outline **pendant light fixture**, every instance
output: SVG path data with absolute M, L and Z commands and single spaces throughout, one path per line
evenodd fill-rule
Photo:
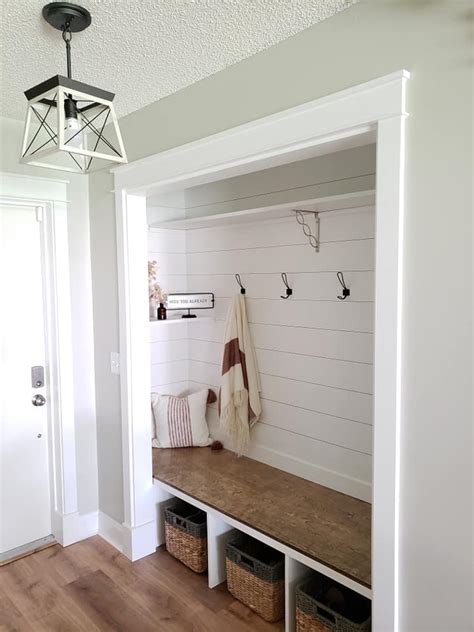
M 126 163 L 127 159 L 113 103 L 115 94 L 72 79 L 71 50 L 72 34 L 82 31 L 91 25 L 91 16 L 88 10 L 80 6 L 66 2 L 54 2 L 45 6 L 42 13 L 45 20 L 52 26 L 61 31 L 66 49 L 67 77 L 57 75 L 25 91 L 28 105 L 23 142 L 21 162 L 34 165 L 68 171 L 87 173 L 108 163 Z

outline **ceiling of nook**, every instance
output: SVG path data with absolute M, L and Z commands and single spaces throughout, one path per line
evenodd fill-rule
M 351 6 L 356 0 L 83 0 L 82 4 L 92 12 L 92 26 L 85 31 L 72 36 L 72 62 L 73 78 L 115 92 L 117 115 L 122 116 L 177 91 L 273 45 Z M 45 0 L 2 0 L 2 17 L 0 37 L 1 67 L 0 115 L 20 119 L 24 117 L 26 101 L 23 91 L 56 74 L 65 74 L 65 54 L 60 32 L 53 29 L 40 17 Z

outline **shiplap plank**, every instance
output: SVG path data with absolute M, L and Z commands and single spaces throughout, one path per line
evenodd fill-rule
M 320 214 L 321 226 L 321 242 L 340 241 L 373 238 L 375 237 L 375 208 L 371 206 L 369 207 L 362 207 L 357 209 L 324 213 Z
M 250 273 L 257 270 L 259 273 L 308 272 L 348 270 L 374 270 L 374 244 L 372 239 L 367 240 L 322 243 L 318 254 L 308 244 L 245 250 L 223 251 L 188 254 L 187 261 L 190 275 L 199 274 L 211 274 L 218 270 L 220 274 Z
M 261 420 L 270 426 L 274 426 L 287 431 L 362 452 L 368 454 L 372 454 L 372 429 L 370 425 L 326 415 L 316 412 L 268 400 L 262 400 L 262 415 Z
M 252 324 L 250 328 L 254 345 L 258 348 L 331 358 L 335 359 L 369 363 L 373 363 L 373 333 L 358 333 L 311 329 L 263 324 Z M 191 337 L 197 336 L 200 332 L 204 333 L 204 329 L 200 327 L 199 331 L 190 332 Z
M 263 324 L 251 324 L 250 328 L 253 341 L 256 348 L 295 353 L 359 362 L 373 363 L 373 334 L 311 329 Z M 224 321 L 204 321 L 195 320 L 189 331 L 189 340 L 195 340 L 215 342 L 219 343 L 223 340 L 224 326 Z
M 326 414 L 365 423 L 372 423 L 372 412 L 373 402 L 370 395 L 318 385 L 261 374 L 262 396 L 267 399 L 316 411 Z
M 188 381 L 188 360 L 176 360 L 178 361 L 169 362 L 162 364 L 155 364 L 151 365 L 151 385 L 158 386 L 179 382 Z
M 367 393 L 371 393 L 373 388 L 373 374 L 371 365 L 289 353 L 277 351 L 264 350 L 256 348 L 257 363 L 259 371 L 268 375 L 272 375 L 335 387 Z M 189 341 L 189 359 L 205 362 L 209 362 L 220 365 L 223 351 L 223 344 L 205 341 L 195 341 Z
M 319 441 L 370 455 L 372 451 L 372 429 L 370 425 L 323 415 L 315 412 L 297 408 L 284 404 L 267 400 L 262 400 L 262 413 L 260 422 L 284 431 L 299 435 L 304 438 L 308 437 Z M 208 420 L 218 425 L 218 414 L 217 407 L 209 406 L 207 414 Z
M 346 476 L 351 476 L 363 481 L 371 481 L 372 457 L 368 455 L 306 437 L 302 437 L 293 433 L 263 424 L 257 423 L 252 430 L 252 443 L 263 445 L 270 449 L 284 453 L 291 457 L 315 464 L 322 468 L 337 472 Z
M 187 381 L 182 381 L 178 382 L 163 385 L 157 384 L 152 385 L 151 390 L 156 393 L 173 395 L 178 396 L 185 394 L 188 390 L 189 385 Z
M 188 341 L 184 339 L 179 340 L 163 340 L 152 343 L 150 348 L 151 356 L 151 364 L 162 364 L 168 362 L 172 362 L 180 360 L 188 360 Z
M 159 321 L 150 322 L 150 342 L 152 343 L 162 341 L 185 340 L 188 338 L 188 322 L 185 320 L 180 320 L 179 322 L 170 326 L 166 323 Z
M 187 249 L 188 253 L 209 252 L 220 250 L 229 250 L 291 245 L 304 245 L 308 243 L 301 227 L 296 221 L 294 215 L 281 220 L 263 221 L 233 226 L 231 230 L 226 226 L 186 231 L 187 243 Z M 321 214 L 321 242 L 342 241 L 357 239 L 368 239 L 374 237 L 374 207 L 365 207 L 357 210 L 357 221 L 351 221 L 351 211 L 328 213 Z M 308 222 L 311 226 L 312 216 L 308 216 Z
M 373 393 L 373 378 L 372 367 L 369 365 L 317 357 L 313 357 L 275 351 L 256 350 L 258 368 L 261 373 L 278 377 L 286 378 L 365 393 Z
M 342 474 L 341 472 L 322 467 L 317 461 L 313 453 L 310 460 L 304 460 L 296 455 L 292 455 L 288 450 L 280 451 L 271 448 L 263 444 L 252 442 L 245 454 L 249 457 L 300 477 L 363 500 L 370 503 L 372 499 L 371 482 L 371 477 L 366 481 L 356 478 L 353 474 L 349 475 Z
M 336 300 L 337 296 L 341 294 L 341 287 L 335 272 L 305 273 L 294 272 L 287 275 L 289 284 L 293 291 L 293 300 Z M 242 281 L 246 289 L 246 297 L 250 299 L 278 299 L 284 292 L 284 287 L 280 273 L 259 274 L 254 271 L 250 276 L 241 275 Z M 188 278 L 188 291 L 195 292 L 213 291 L 218 299 L 234 296 L 239 290 L 234 275 L 209 274 L 211 275 L 193 275 Z M 373 301 L 374 297 L 374 271 L 358 272 L 342 270 L 347 286 L 351 291 L 351 296 L 348 302 Z
M 250 322 L 257 323 L 294 326 L 348 331 L 373 332 L 374 314 L 373 303 L 326 302 L 323 304 L 319 302 L 282 300 L 276 301 L 258 300 L 248 299 L 248 317 Z M 223 311 L 227 312 L 228 306 L 223 306 Z
M 353 476 L 364 481 L 370 481 L 371 465 L 371 455 L 355 450 L 324 441 L 317 438 L 302 436 L 288 430 L 269 425 L 264 421 L 257 423 L 252 429 L 251 434 L 252 444 L 260 444 L 293 457 L 315 463 L 321 467 L 336 471 L 348 476 Z M 219 429 L 218 414 L 215 409 L 208 409 L 207 414 L 208 423 L 212 429 Z M 231 444 L 231 439 L 224 436 L 224 443 Z
M 148 252 L 173 253 L 186 253 L 186 235 L 185 231 L 181 231 L 160 229 L 149 229 L 148 236 Z
M 188 280 L 186 274 L 163 274 L 159 268 L 157 275 L 157 279 L 156 280 L 162 288 L 166 293 L 182 293 L 193 290 L 188 290 Z M 160 260 L 162 260 L 160 254 Z
M 374 324 L 374 303 L 356 303 L 332 301 L 321 302 L 315 301 L 269 300 L 246 299 L 247 316 L 250 323 L 336 330 L 372 333 Z M 230 299 L 220 299 L 215 302 L 214 316 L 219 319 L 226 318 L 230 303 Z
M 163 253 L 159 251 L 148 251 L 148 261 L 156 260 L 158 265 L 157 272 L 157 281 L 160 282 L 160 277 L 182 275 L 186 275 L 186 267 L 187 263 L 185 254 L 173 253 Z
M 262 397 L 271 400 L 327 414 L 365 423 L 372 423 L 372 395 L 300 381 L 292 379 L 278 377 L 261 373 Z M 194 382 L 208 384 L 218 388 L 220 384 L 220 369 L 218 365 L 189 360 L 189 379 Z

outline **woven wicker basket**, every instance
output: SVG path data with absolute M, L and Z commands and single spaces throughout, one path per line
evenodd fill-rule
M 207 528 L 205 512 L 200 511 L 184 502 L 180 502 L 172 507 L 165 508 L 165 538 L 167 551 L 195 572 L 200 573 L 207 571 Z
M 369 600 L 322 575 L 315 572 L 311 579 L 307 579 L 296 587 L 296 632 L 371 632 L 371 605 Z
M 228 590 L 234 597 L 249 607 L 267 621 L 275 622 L 281 619 L 284 615 L 284 556 L 271 548 L 247 536 L 242 536 L 226 544 L 226 565 Z

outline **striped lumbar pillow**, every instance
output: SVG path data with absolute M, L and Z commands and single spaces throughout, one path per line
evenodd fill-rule
M 152 443 L 153 447 L 166 448 L 176 448 L 198 446 L 207 446 L 212 443 L 206 418 L 206 408 L 208 401 L 210 404 L 210 392 L 215 397 L 214 393 L 206 389 L 183 397 L 178 397 L 170 395 L 151 394 L 154 428 Z

